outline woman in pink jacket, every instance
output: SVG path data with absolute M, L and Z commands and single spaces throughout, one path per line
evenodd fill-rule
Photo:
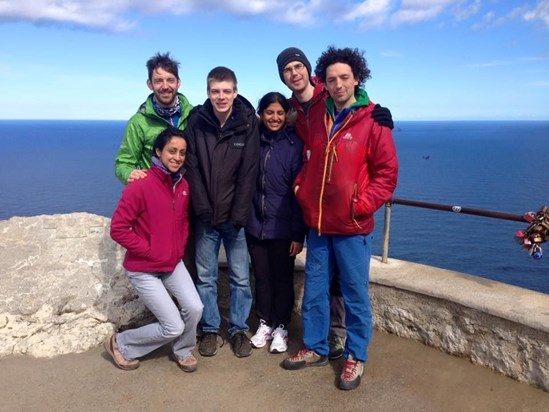
M 152 166 L 145 178 L 130 183 L 125 190 L 111 221 L 111 237 L 127 250 L 123 265 L 130 281 L 143 302 L 156 318 L 157 322 L 137 328 L 113 334 L 105 344 L 105 348 L 112 358 L 116 366 L 124 370 L 132 370 L 140 367 L 138 359 L 165 344 L 171 342 L 173 358 L 182 370 L 192 373 L 197 367 L 197 361 L 192 353 L 196 340 L 196 328 L 202 314 L 203 306 L 192 280 L 182 260 L 188 235 L 189 219 L 188 213 L 189 197 L 189 186 L 183 175 L 187 144 L 183 132 L 170 128 L 160 133 L 153 146 Z

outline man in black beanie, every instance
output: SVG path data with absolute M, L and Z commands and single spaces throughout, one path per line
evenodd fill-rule
M 283 72 L 287 65 L 292 62 L 298 62 L 303 64 L 307 70 L 310 79 L 311 73 L 311 65 L 305 54 L 299 49 L 294 47 L 289 47 L 281 52 L 278 56 L 276 61 L 278 66 L 279 75 L 282 81 L 285 83 L 284 76 Z M 311 82 L 312 86 L 315 84 Z
M 307 146 L 309 127 L 309 112 L 314 109 L 324 110 L 324 103 L 328 97 L 328 93 L 325 88 L 323 83 L 311 76 L 311 64 L 303 51 L 295 47 L 288 47 L 279 54 L 276 60 L 280 79 L 292 92 L 292 97 L 288 100 L 297 113 L 296 131 L 298 135 L 304 142 L 305 155 L 308 159 Z M 346 339 L 345 316 L 344 304 L 339 285 L 339 278 L 336 272 L 330 290 L 330 325 L 329 342 L 330 348 L 329 359 L 339 359 L 343 354 Z M 390 110 L 377 104 L 372 114 L 374 120 L 381 125 L 393 129 L 393 123 Z

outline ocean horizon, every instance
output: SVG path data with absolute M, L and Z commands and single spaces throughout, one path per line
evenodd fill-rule
M 451 205 L 521 215 L 549 204 L 547 181 L 549 174 L 549 121 L 475 121 L 396 121 L 393 133 L 399 156 L 400 169 L 398 186 L 394 196 L 398 198 Z M 88 212 L 108 217 L 112 215 L 124 187 L 114 176 L 114 159 L 123 136 L 126 120 L 0 120 L 0 143 L 4 160 L 0 164 L 0 221 L 16 216 L 31 216 L 78 212 Z M 540 261 L 533 260 L 514 240 L 515 231 L 527 227 L 524 223 L 397 205 L 393 205 L 389 257 L 449 269 L 499 281 L 544 293 L 549 293 L 549 243 L 542 244 L 546 253 Z M 383 208 L 376 213 L 373 250 L 374 255 L 381 255 L 384 212 Z

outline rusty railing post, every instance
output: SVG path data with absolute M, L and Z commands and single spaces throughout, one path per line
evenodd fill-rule
M 382 260 L 381 258 L 382 263 L 387 263 L 388 261 L 389 244 L 390 236 L 391 211 L 392 205 L 392 201 L 388 201 L 385 205 L 384 224 L 383 242 L 382 247 Z

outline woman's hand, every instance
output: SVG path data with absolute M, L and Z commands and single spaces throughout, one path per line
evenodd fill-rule
M 290 246 L 289 255 L 293 257 L 293 256 L 297 256 L 303 249 L 303 243 L 292 241 Z

